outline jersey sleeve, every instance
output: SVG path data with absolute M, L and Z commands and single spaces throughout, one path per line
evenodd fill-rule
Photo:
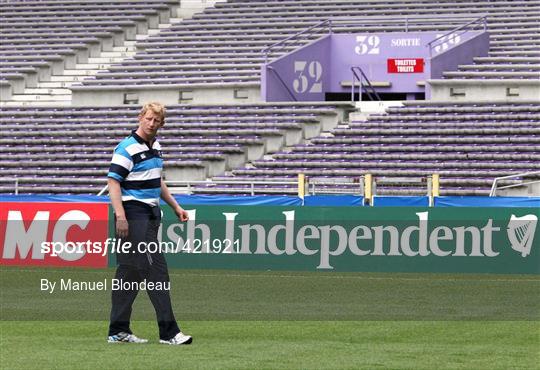
M 121 182 L 126 178 L 131 171 L 133 167 L 133 162 L 132 158 L 125 148 L 119 145 L 115 149 L 111 162 L 108 174 L 107 176 Z

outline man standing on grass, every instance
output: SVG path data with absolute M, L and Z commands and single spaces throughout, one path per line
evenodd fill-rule
M 170 205 L 182 223 L 188 220 L 188 213 L 180 207 L 162 180 L 163 163 L 160 145 L 156 139 L 157 132 L 165 124 L 165 107 L 159 103 L 148 103 L 143 106 L 138 116 L 139 126 L 130 136 L 121 141 L 115 149 L 108 175 L 108 186 L 111 202 L 115 213 L 116 237 L 131 243 L 131 248 L 128 253 L 117 253 L 117 269 L 115 277 L 116 281 L 128 282 L 130 287 L 144 281 L 167 287 L 169 282 L 168 268 L 163 253 L 159 251 L 151 253 L 143 248 L 149 242 L 157 242 L 157 233 L 161 222 L 160 198 Z M 113 290 L 108 342 L 113 343 L 123 342 L 138 343 L 146 343 L 147 339 L 141 339 L 134 335 L 130 329 L 130 320 L 133 303 L 138 293 L 138 288 Z M 174 317 L 168 289 L 154 290 L 147 289 L 147 292 L 156 312 L 160 339 L 160 343 L 178 345 L 192 343 L 192 337 L 182 333 Z

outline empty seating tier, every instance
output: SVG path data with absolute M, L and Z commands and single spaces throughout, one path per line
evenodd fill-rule
M 494 55 L 502 57 L 515 57 L 532 58 L 539 48 L 540 4 L 536 1 L 491 1 L 442 3 L 430 1 L 397 1 L 391 5 L 378 1 L 300 1 L 238 1 L 219 3 L 190 19 L 179 23 L 137 44 L 139 51 L 135 56 L 110 69 L 82 82 L 82 86 L 75 86 L 76 90 L 84 90 L 84 86 L 93 89 L 103 86 L 133 86 L 150 85 L 154 86 L 218 84 L 222 86 L 233 85 L 237 86 L 258 84 L 260 77 L 260 66 L 263 61 L 262 50 L 266 47 L 326 19 L 333 17 L 362 17 L 356 25 L 340 25 L 339 21 L 333 25 L 332 32 L 374 32 L 403 31 L 405 17 L 411 17 L 409 31 L 432 30 L 449 31 L 464 21 L 450 20 L 415 23 L 412 18 L 419 16 L 470 16 L 487 14 L 492 39 L 491 44 Z M 462 66 L 457 72 L 448 72 L 444 78 L 511 78 L 534 79 L 539 77 L 538 60 L 509 66 L 504 60 L 500 62 L 493 60 L 480 66 Z M 270 55 L 276 57 L 296 48 L 299 44 L 290 44 Z M 308 42 L 321 35 L 316 32 L 301 42 Z
M 99 43 L 103 38 L 112 37 L 114 33 L 123 32 L 125 28 L 137 26 L 137 22 L 146 21 L 148 16 L 159 16 L 159 11 L 168 10 L 170 5 L 178 2 L 163 0 L 157 1 L 153 0 L 145 1 L 132 0 L 133 1 L 81 1 L 77 2 L 65 1 L 24 2 L 14 1 L 3 2 L 0 17 L 2 28 L 0 32 L 0 59 L 3 63 L 16 63 L 11 69 L 10 73 L 14 74 L 25 71 L 16 67 L 16 65 L 27 68 L 37 68 L 48 62 L 76 53 L 77 49 L 85 48 L 94 43 Z M 1 72 L 0 79 L 8 79 L 9 75 Z
M 509 104 L 505 105 L 487 104 L 447 104 L 425 103 L 418 106 L 411 102 L 404 107 L 388 109 L 388 115 L 370 115 L 367 121 L 351 121 L 348 127 L 333 129 L 332 134 L 314 138 L 306 145 L 298 145 L 289 150 L 273 154 L 271 159 L 253 161 L 249 167 L 232 171 L 232 176 L 215 178 L 219 181 L 225 180 L 271 182 L 287 181 L 294 182 L 298 173 L 303 173 L 315 182 L 349 181 L 349 187 L 360 190 L 356 180 L 369 172 L 380 182 L 394 178 L 401 179 L 399 187 L 377 187 L 377 194 L 421 194 L 426 192 L 425 178 L 437 172 L 441 179 L 441 195 L 488 195 L 494 178 L 513 174 L 540 170 L 540 104 Z M 224 188 L 214 185 L 199 187 L 200 192 L 217 192 L 250 193 L 250 186 Z M 260 192 L 278 192 L 277 188 L 262 183 L 257 185 Z M 296 192 L 295 185 L 280 185 L 279 191 Z M 414 185 L 409 187 L 407 179 Z
M 106 183 L 106 175 L 114 146 L 136 128 L 138 107 L 110 108 L 3 108 L 0 113 L 0 150 L 2 157 L 0 168 L 3 178 L 0 182 L 0 191 L 13 193 L 15 181 L 21 193 L 97 193 Z M 168 179 L 182 179 L 203 180 L 241 166 L 247 161 L 261 158 L 265 153 L 279 150 L 282 146 L 298 143 L 311 131 L 320 132 L 320 117 L 335 118 L 336 112 L 332 105 L 288 104 L 260 104 L 237 106 L 191 106 L 183 105 L 169 106 L 162 139 Z

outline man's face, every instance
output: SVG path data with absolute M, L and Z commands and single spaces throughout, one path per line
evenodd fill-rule
M 139 117 L 139 126 L 143 132 L 148 138 L 152 138 L 156 136 L 158 129 L 162 127 L 163 123 L 157 114 L 155 114 L 152 110 L 148 110 L 145 114 Z

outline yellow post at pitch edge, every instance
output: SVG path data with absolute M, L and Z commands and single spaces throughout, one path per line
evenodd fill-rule
M 439 174 L 432 174 L 432 194 L 430 194 L 434 197 L 438 197 L 439 196 L 440 184 L 439 179 L 440 181 Z
M 305 176 L 303 173 L 299 173 L 301 174 L 298 174 L 298 197 L 301 197 L 299 198 L 304 199 L 305 193 Z
M 372 175 L 370 174 L 365 174 L 364 177 L 364 199 L 367 199 L 370 205 L 372 204 L 372 196 L 373 198 L 372 189 Z

